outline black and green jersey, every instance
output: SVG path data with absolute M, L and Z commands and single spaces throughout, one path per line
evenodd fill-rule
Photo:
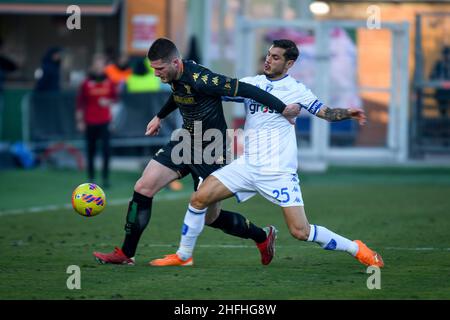
M 192 135 L 194 132 L 194 121 L 201 121 L 202 125 L 202 133 L 211 128 L 219 129 L 224 135 L 227 128 L 224 116 L 221 96 L 235 96 L 238 88 L 238 80 L 214 73 L 205 67 L 194 62 L 183 60 L 183 71 L 180 78 L 170 83 L 173 92 L 168 103 L 174 103 L 180 110 L 183 120 L 183 128 L 188 130 Z

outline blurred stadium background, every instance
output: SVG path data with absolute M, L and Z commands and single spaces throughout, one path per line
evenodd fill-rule
M 446 1 L 365 1 L 329 0 L 319 3 L 309 0 L 21 0 L 12 1 L 0 0 L 0 23 L 1 55 L 14 63 L 16 67 L 0 71 L 0 213 L 2 262 L 13 261 L 19 273 L 12 275 L 2 268 L 0 274 L 15 291 L 0 290 L 0 298 L 159 298 L 154 295 L 141 296 L 125 293 L 105 291 L 74 295 L 65 289 L 65 265 L 81 263 L 96 272 L 89 254 L 99 241 L 106 249 L 121 242 L 124 207 L 139 173 L 155 151 L 168 140 L 173 129 L 180 125 L 180 118 L 173 114 L 159 137 L 143 137 L 147 123 L 158 111 L 170 92 L 163 84 L 151 92 L 137 93 L 123 91 L 117 108 L 112 141 L 112 186 L 106 193 L 111 200 L 111 215 L 100 216 L 84 224 L 65 206 L 75 185 L 85 182 L 84 141 L 75 124 L 75 105 L 77 92 L 94 55 L 103 54 L 113 61 L 126 54 L 131 68 L 144 56 L 152 41 L 161 36 L 172 38 L 186 57 L 192 58 L 215 71 L 239 78 L 260 72 L 261 60 L 273 38 L 289 38 L 298 42 L 301 56 L 291 74 L 307 85 L 327 104 L 337 107 L 353 106 L 363 108 L 368 116 L 368 124 L 362 128 L 350 121 L 328 124 L 303 112 L 297 122 L 300 176 L 306 173 L 306 181 L 319 180 L 319 185 L 303 186 L 305 194 L 311 197 L 310 207 L 326 225 L 342 227 L 347 234 L 364 223 L 369 240 L 383 248 L 393 247 L 391 264 L 399 253 L 406 260 L 414 253 L 411 263 L 422 267 L 417 269 L 407 264 L 391 275 L 392 290 L 373 296 L 366 289 L 353 291 L 343 285 L 341 292 L 327 296 L 326 289 L 342 285 L 335 275 L 317 294 L 294 294 L 296 284 L 286 279 L 278 279 L 289 289 L 285 295 L 281 284 L 278 292 L 262 289 L 254 298 L 450 298 L 450 288 L 440 286 L 439 275 L 447 274 L 450 268 L 448 229 L 449 225 L 450 157 L 450 3 Z M 158 221 L 156 211 L 145 243 L 158 243 L 163 247 L 146 246 L 143 251 L 148 258 L 165 252 L 164 244 L 177 242 L 184 207 L 192 187 L 187 180 L 174 205 L 181 211 Z M 32 249 L 47 250 L 47 258 L 52 259 L 52 249 L 59 259 L 36 269 L 49 270 L 58 266 L 62 271 L 50 281 L 62 281 L 58 289 L 37 283 L 27 289 L 21 281 L 40 275 L 20 268 L 26 257 L 14 254 L 23 247 L 25 256 L 38 259 Z M 35 85 L 42 73 L 41 59 L 51 47 L 61 47 L 60 90 L 47 92 L 35 91 Z M 321 192 L 335 193 L 344 190 L 353 194 L 352 183 L 359 191 L 353 204 L 346 202 L 341 210 L 354 211 L 348 216 L 359 223 L 341 224 L 338 212 L 330 218 L 327 214 L 332 204 L 321 203 Z M 226 118 L 230 128 L 242 127 L 244 114 L 242 106 L 224 102 Z M 235 297 L 231 282 L 229 290 L 213 294 L 199 285 L 193 298 L 251 298 L 252 290 Z M 306 272 L 315 272 L 313 259 L 318 259 L 323 274 L 315 274 L 317 282 L 326 277 L 327 259 L 306 250 Z M 70 30 L 67 26 L 69 4 L 81 7 L 81 29 Z M 405 287 L 393 283 L 404 281 L 403 274 L 424 271 L 427 267 L 432 268 L 423 280 Z M 291 248 L 280 249 L 281 260 L 277 270 L 283 272 L 283 263 L 294 269 L 297 262 L 290 252 L 295 243 L 291 241 Z M 212 243 L 235 244 L 233 240 L 208 230 L 204 237 Z M 420 234 L 436 234 L 438 239 L 422 244 L 419 235 L 415 241 L 403 239 L 416 232 Z M 220 263 L 206 247 L 197 251 L 206 252 L 202 263 L 213 268 Z M 416 253 L 431 247 L 429 264 L 424 267 Z M 230 274 L 241 261 L 231 258 L 238 251 L 252 250 L 244 247 L 230 253 Z M 251 281 L 257 262 L 245 263 L 247 281 Z M 183 294 L 165 292 L 163 285 L 160 298 L 183 298 Z M 366 281 L 364 272 L 350 275 L 349 282 Z M 252 210 L 273 212 L 277 209 L 253 203 Z M 399 232 L 394 238 L 386 231 L 376 234 L 369 226 Z M 373 202 L 373 193 L 388 192 L 392 197 L 379 197 Z M 48 241 L 57 243 L 55 248 L 41 239 L 43 233 L 48 234 Z M 334 204 L 349 196 L 343 192 L 335 198 Z M 162 197 L 170 198 L 176 191 L 165 190 Z M 336 264 L 343 270 L 347 270 L 339 255 Z M 101 223 L 106 223 L 109 235 L 102 234 Z M 54 219 L 55 211 L 71 218 Z M 279 225 L 284 223 L 279 216 L 269 212 Z M 77 259 L 63 253 L 73 248 Z M 147 269 L 139 269 L 138 277 L 144 277 Z M 162 271 L 165 280 L 169 282 L 169 272 Z M 362 167 L 355 176 L 351 175 L 355 167 Z M 114 268 L 107 268 L 105 274 L 115 273 Z M 385 227 L 391 223 L 400 229 Z M 379 206 L 384 213 L 377 217 Z M 383 200 L 393 206 L 380 205 Z M 260 222 L 271 222 L 265 216 Z M 188 275 L 196 278 L 195 270 Z M 132 277 L 128 268 L 125 276 Z
M 332 163 L 410 163 L 443 159 L 446 163 L 450 152 L 449 95 L 449 53 L 443 58 L 442 54 L 449 45 L 450 11 L 447 1 L 326 1 L 328 12 L 315 15 L 310 8 L 312 1 L 213 0 L 207 1 L 167 0 L 150 1 L 138 0 L 120 1 L 114 0 L 78 1 L 81 11 L 81 29 L 69 30 L 65 24 L 69 16 L 65 11 L 72 2 L 60 0 L 42 1 L 35 0 L 21 1 L 0 1 L 2 53 L 12 59 L 18 66 L 14 72 L 4 73 L 0 131 L 2 168 L 13 165 L 8 156 L 12 142 L 23 141 L 38 155 L 55 142 L 63 142 L 82 149 L 81 136 L 76 131 L 73 118 L 76 92 L 87 71 L 94 54 L 104 54 L 112 59 L 124 53 L 130 58 L 130 65 L 145 54 L 152 40 L 165 35 L 177 43 L 185 57 L 193 57 L 214 70 L 238 77 L 257 73 L 271 39 L 279 37 L 288 37 L 299 43 L 301 56 L 292 74 L 312 88 L 321 99 L 333 106 L 357 106 L 365 109 L 370 123 L 361 129 L 351 122 L 328 124 L 303 114 L 299 120 L 298 133 L 301 149 L 299 153 L 303 166 L 321 160 L 323 166 Z M 164 87 L 157 93 L 124 96 L 119 126 L 114 134 L 115 164 L 125 155 L 147 157 L 152 146 L 161 144 L 172 130 L 168 130 L 159 138 L 142 138 L 142 131 L 148 121 L 156 112 L 167 94 Z M 55 46 L 63 48 L 61 68 L 61 91 L 54 93 L 32 92 L 47 48 Z M 243 107 L 226 104 L 225 111 L 230 127 L 242 125 Z M 140 103 L 149 97 L 152 101 L 147 105 Z

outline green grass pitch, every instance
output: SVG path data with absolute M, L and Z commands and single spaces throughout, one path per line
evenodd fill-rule
M 229 236 L 217 230 L 206 227 L 197 243 L 194 267 L 152 268 L 146 263 L 150 260 L 175 251 L 179 241 L 181 226 L 192 186 L 188 178 L 183 191 L 176 193 L 165 190 L 155 198 L 151 222 L 141 240 L 136 258 L 136 266 L 97 265 L 92 256 L 93 251 L 109 251 L 122 243 L 127 199 L 131 194 L 134 183 L 140 173 L 114 172 L 112 178 L 112 188 L 106 191 L 108 204 L 104 212 L 98 216 L 90 218 L 79 216 L 69 207 L 71 193 L 75 186 L 84 182 L 84 173 L 72 171 L 0 171 L 0 299 L 235 299 L 280 299 L 284 300 L 315 299 L 450 299 L 450 169 L 386 168 L 332 168 L 325 174 L 300 173 L 301 185 L 309 222 L 321 225 L 351 239 L 360 239 L 383 255 L 386 266 L 381 271 L 381 289 L 368 290 L 366 268 L 346 253 L 326 251 L 315 244 L 300 242 L 290 236 L 279 208 L 258 196 L 240 205 L 233 199 L 225 201 L 222 207 L 242 213 L 255 223 L 262 226 L 273 224 L 279 229 L 275 259 L 268 267 L 260 265 L 259 254 L 252 241 Z M 69 276 L 66 272 L 69 265 L 78 265 L 81 271 L 81 290 L 69 290 L 65 284 Z

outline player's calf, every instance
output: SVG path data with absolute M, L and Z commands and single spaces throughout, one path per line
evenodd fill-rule
M 309 223 L 308 225 L 299 227 L 289 227 L 290 234 L 295 238 L 302 241 L 307 241 L 310 233 L 310 228 Z
M 209 224 L 209 226 L 214 228 L 221 229 L 225 233 L 245 239 L 252 239 L 257 243 L 261 243 L 265 241 L 267 237 L 265 230 L 255 225 L 241 214 L 224 210 L 221 210 L 218 217 L 213 223 Z

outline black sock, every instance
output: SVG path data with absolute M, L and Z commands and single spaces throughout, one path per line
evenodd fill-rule
M 246 239 L 250 238 L 251 239 L 258 243 L 261 243 L 266 240 L 267 236 L 265 231 L 252 223 L 242 215 L 238 213 L 222 210 L 221 210 L 217 219 L 213 223 L 208 226 L 220 229 L 224 232 L 231 235 Z
M 129 203 L 125 227 L 126 235 L 122 246 L 122 250 L 127 257 L 134 257 L 137 247 L 140 238 L 149 221 L 151 216 L 151 212 L 152 202 L 153 198 L 145 196 L 135 191 L 132 199 Z

